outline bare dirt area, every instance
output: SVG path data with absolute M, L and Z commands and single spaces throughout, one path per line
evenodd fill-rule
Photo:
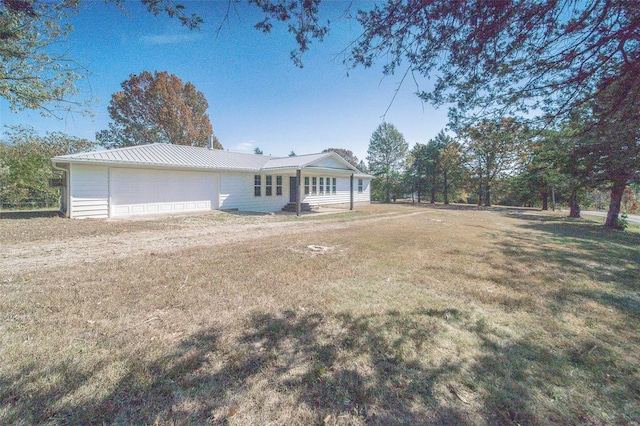
M 212 247 L 250 240 L 275 237 L 284 233 L 291 234 L 318 232 L 342 229 L 348 226 L 350 212 L 336 212 L 338 219 L 324 217 L 315 220 L 310 215 L 301 219 L 292 216 L 250 215 L 216 212 L 168 217 L 117 219 L 113 220 L 84 220 L 72 221 L 63 218 L 27 219 L 0 222 L 0 239 L 3 248 L 0 256 L 5 272 L 16 271 L 24 272 L 45 267 L 67 267 L 76 263 L 90 263 L 109 258 L 124 258 L 134 255 L 167 253 L 193 247 Z M 358 215 L 359 223 L 364 225 L 392 219 L 388 212 L 375 212 L 368 208 L 367 215 Z M 424 214 L 425 210 L 402 215 Z
M 637 425 L 640 418 L 640 232 L 606 232 L 596 223 L 533 210 L 396 204 L 371 206 L 337 214 L 296 217 L 221 213 L 112 221 L 45 218 L 0 220 L 0 424 L 204 424 L 227 425 L 268 424 L 380 425 L 397 424 L 548 424 Z

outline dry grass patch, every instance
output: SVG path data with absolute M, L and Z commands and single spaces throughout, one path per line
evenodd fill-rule
M 108 255 L 88 264 L 71 255 L 65 268 L 44 266 L 27 270 L 3 269 L 0 273 L 0 423 L 66 423 L 361 424 L 440 423 L 459 424 L 632 424 L 640 418 L 639 399 L 640 300 L 638 296 L 640 241 L 639 233 L 607 233 L 588 221 L 573 221 L 539 212 L 438 209 L 397 205 L 379 206 L 334 216 L 276 217 L 201 216 L 118 223 L 122 227 L 133 226 L 129 237 L 151 246 L 127 256 Z M 42 225 L 55 231 L 57 225 L 85 227 L 107 234 L 114 223 L 49 220 Z M 201 237 L 198 243 L 183 243 L 189 232 Z M 20 222 L 0 223 L 0 234 L 13 224 L 29 229 Z M 46 234 L 37 237 L 47 245 Z

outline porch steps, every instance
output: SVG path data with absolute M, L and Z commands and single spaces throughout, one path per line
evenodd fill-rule
M 289 203 L 283 207 L 281 211 L 292 212 L 296 212 L 297 208 L 296 203 Z M 311 207 L 309 203 L 301 203 L 301 211 L 304 212 L 310 212 L 312 211 Z

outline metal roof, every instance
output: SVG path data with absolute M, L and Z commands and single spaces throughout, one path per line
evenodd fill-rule
M 303 155 L 288 157 L 273 157 L 265 164 L 264 168 L 301 168 L 314 162 L 319 160 L 330 156 L 330 153 L 322 153 L 316 154 Z
M 73 154 L 55 157 L 51 160 L 55 163 L 82 163 L 135 165 L 222 170 L 255 171 L 275 169 L 301 169 L 321 160 L 330 157 L 343 164 L 344 169 L 359 173 L 361 172 L 337 154 L 330 152 L 289 157 L 274 157 L 262 155 L 232 152 L 221 150 L 179 145 L 157 143 L 103 151 Z
M 212 169 L 247 170 L 260 170 L 271 157 L 261 155 L 238 153 L 220 150 L 180 145 L 155 143 L 157 144 L 144 145 L 103 151 L 74 154 L 54 157 L 52 161 L 62 163 L 99 163 L 149 165 L 171 167 L 178 167 Z

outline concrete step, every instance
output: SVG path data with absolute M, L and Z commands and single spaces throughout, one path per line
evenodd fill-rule
M 297 207 L 296 203 L 289 203 L 283 207 L 281 211 L 291 212 L 295 212 L 297 211 Z M 301 211 L 306 212 L 311 212 L 312 210 L 309 203 L 301 203 Z

